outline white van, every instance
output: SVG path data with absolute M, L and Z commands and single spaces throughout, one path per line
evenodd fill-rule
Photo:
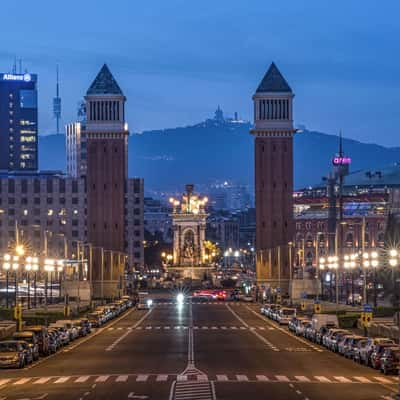
M 319 330 L 322 326 L 326 326 L 330 328 L 334 328 L 339 326 L 338 321 L 337 315 L 325 314 L 314 314 L 312 318 L 312 327 L 315 331 L 319 331 Z
M 139 292 L 138 296 L 139 298 L 137 305 L 137 308 L 138 310 L 145 309 L 145 310 L 150 309 L 153 304 L 153 302 L 151 298 L 149 297 L 149 293 L 147 292 Z

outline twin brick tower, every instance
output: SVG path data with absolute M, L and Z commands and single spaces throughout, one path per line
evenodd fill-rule
M 110 297 L 121 293 L 125 262 L 124 250 L 125 236 L 125 190 L 127 178 L 127 151 L 128 129 L 125 120 L 124 106 L 126 98 L 106 65 L 104 65 L 86 93 L 87 127 L 87 210 L 87 236 L 93 252 L 93 258 L 91 276 L 94 297 Z M 294 132 L 292 103 L 294 95 L 290 87 L 273 62 L 253 95 L 254 107 L 254 127 L 250 132 L 255 138 L 255 187 L 256 209 L 256 270 L 258 283 L 273 287 L 278 287 L 287 292 L 289 288 L 291 249 L 290 243 L 293 239 L 293 136 Z
M 289 289 L 289 283 L 291 263 L 291 243 L 294 234 L 293 219 L 293 136 L 295 132 L 293 125 L 293 113 L 292 104 L 294 95 L 290 87 L 274 63 L 272 63 L 253 96 L 254 106 L 254 127 L 251 132 L 255 139 L 255 191 L 256 213 L 256 267 L 257 283 L 269 287 L 281 288 L 282 292 L 287 293 Z

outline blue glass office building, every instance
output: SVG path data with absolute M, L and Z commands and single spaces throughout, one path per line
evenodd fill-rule
M 19 172 L 38 171 L 38 119 L 37 96 L 37 75 L 28 73 L 20 74 L 0 73 L 0 170 L 5 171 Z

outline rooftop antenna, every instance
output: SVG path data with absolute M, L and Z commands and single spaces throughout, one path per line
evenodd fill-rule
M 342 130 L 340 130 L 339 135 L 339 157 L 343 157 L 344 153 L 343 155 L 343 143 Z
M 12 74 L 16 74 L 17 68 L 17 58 L 15 54 L 14 59 L 14 61 L 12 69 Z
M 20 59 L 18 60 L 19 66 L 19 74 L 22 74 L 22 59 Z
M 53 114 L 56 120 L 56 133 L 60 135 L 60 130 L 61 108 L 61 99 L 59 95 L 59 67 L 57 63 L 56 70 L 56 97 L 53 98 Z

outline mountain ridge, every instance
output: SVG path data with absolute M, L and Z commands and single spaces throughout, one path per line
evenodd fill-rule
M 172 190 L 179 189 L 187 182 L 209 184 L 216 180 L 223 181 L 228 180 L 253 186 L 254 174 L 254 140 L 249 133 L 252 124 L 245 121 L 219 120 L 213 118 L 191 126 L 154 130 L 131 134 L 128 143 L 129 162 L 128 167 L 129 176 L 144 177 L 146 187 L 155 190 Z M 303 127 L 300 133 L 296 134 L 294 140 L 294 173 L 295 187 L 300 188 L 318 183 L 331 169 L 331 159 L 338 151 L 338 136 L 310 130 Z M 371 143 L 365 143 L 349 138 L 343 138 L 344 153 L 352 159 L 351 171 L 377 168 L 400 161 L 400 147 L 387 147 Z M 53 170 L 57 169 L 65 171 L 65 135 L 48 135 L 39 137 L 39 150 L 40 168 Z

